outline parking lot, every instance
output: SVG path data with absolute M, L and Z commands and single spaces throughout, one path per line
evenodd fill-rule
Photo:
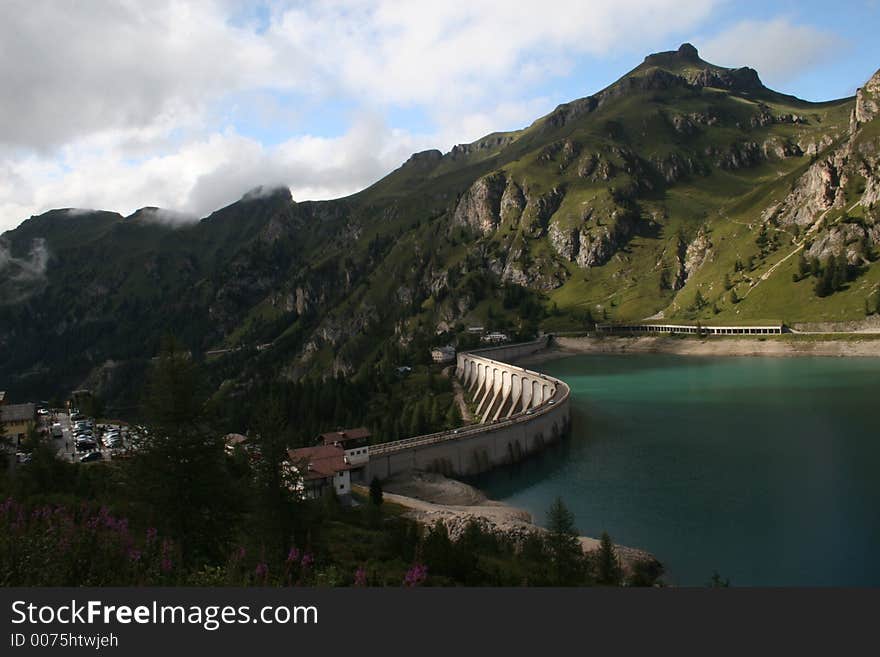
M 59 411 L 46 416 L 47 428 L 50 436 L 58 448 L 58 458 L 72 463 L 87 462 L 98 462 L 119 457 L 130 450 L 132 433 L 129 427 L 123 424 L 98 423 L 92 418 L 84 418 L 75 413 L 71 414 Z M 60 436 L 58 429 L 60 425 Z

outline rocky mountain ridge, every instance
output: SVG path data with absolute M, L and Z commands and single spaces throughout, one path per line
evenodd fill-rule
M 852 98 L 813 104 L 767 89 L 752 68 L 725 69 L 703 61 L 694 47 L 684 43 L 678 50 L 655 54 L 606 89 L 558 107 L 523 130 L 493 134 L 451 150 L 418 152 L 383 180 L 351 197 L 334 201 L 295 202 L 287 190 L 259 190 L 197 222 L 170 224 L 162 210 L 146 207 L 126 219 L 115 213 L 52 210 L 0 236 L 2 290 L 15 290 L 0 303 L 0 375 L 23 389 L 76 384 L 102 363 L 149 358 L 161 334 L 175 332 L 195 351 L 262 347 L 233 379 L 242 382 L 259 373 L 290 377 L 356 375 L 397 350 L 423 350 L 433 342 L 465 340 L 467 325 L 496 328 L 524 338 L 536 331 L 583 329 L 591 318 L 634 320 L 658 314 L 683 321 L 723 321 L 772 317 L 795 322 L 863 319 L 880 293 L 878 214 L 880 139 L 880 74 L 874 75 Z M 850 278 L 830 295 L 816 297 L 809 275 L 798 270 L 799 255 L 819 262 L 845 257 Z M 43 244 L 45 260 L 31 257 L 35 243 Z M 23 267 L 36 262 L 35 276 L 22 278 Z

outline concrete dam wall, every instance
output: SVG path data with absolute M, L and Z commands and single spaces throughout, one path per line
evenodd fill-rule
M 368 480 L 375 476 L 383 479 L 408 470 L 434 471 L 453 476 L 475 475 L 495 467 L 517 462 L 561 438 L 569 429 L 569 387 L 561 380 L 504 362 L 524 356 L 547 347 L 550 337 L 531 342 L 483 349 L 458 354 L 455 374 L 477 405 L 477 416 L 482 422 L 454 430 L 414 437 L 372 446 L 365 475 Z

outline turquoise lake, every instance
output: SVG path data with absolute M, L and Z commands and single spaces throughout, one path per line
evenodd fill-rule
M 670 584 L 703 586 L 716 570 L 734 586 L 880 586 L 880 358 L 704 358 L 660 355 L 568 356 L 539 366 L 572 387 L 572 437 L 525 463 L 493 472 L 476 482 L 490 497 L 529 510 L 540 523 L 555 496 L 560 496 L 574 513 L 580 534 L 597 536 L 606 529 L 618 543 L 643 548 L 655 554 L 665 564 Z

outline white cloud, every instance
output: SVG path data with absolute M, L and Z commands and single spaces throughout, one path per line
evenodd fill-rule
M 808 25 L 795 24 L 785 17 L 766 21 L 745 20 L 735 24 L 712 38 L 701 42 L 700 49 L 701 57 L 716 64 L 730 66 L 749 66 L 759 71 L 764 83 L 771 87 L 783 85 L 821 63 L 838 44 L 838 37 Z
M 230 130 L 185 142 L 170 153 L 129 161 L 124 148 L 90 147 L 87 140 L 64 149 L 61 160 L 33 156 L 19 162 L 7 163 L 5 180 L 16 180 L 15 186 L 0 186 L 0 215 L 26 216 L 37 208 L 60 207 L 87 207 L 110 208 L 126 215 L 145 205 L 154 205 L 200 216 L 240 198 L 243 192 L 259 185 L 289 186 L 296 199 L 337 197 L 355 192 L 397 166 L 414 150 L 427 145 L 410 136 L 392 131 L 377 117 L 367 116 L 357 120 L 346 134 L 336 138 L 297 137 L 270 148 Z M 16 203 L 16 198 L 26 198 L 30 203 Z
M 259 184 L 288 184 L 297 199 L 334 197 L 356 191 L 400 164 L 412 151 L 470 141 L 492 130 L 520 127 L 553 107 L 533 89 L 546 78 L 568 74 L 576 57 L 638 51 L 641 43 L 700 26 L 720 0 L 562 0 L 549 4 L 486 0 L 410 1 L 326 0 L 296 3 L 273 0 L 268 25 L 235 24 L 234 15 L 251 9 L 243 0 L 93 0 L 68 4 L 47 0 L 7 0 L 0 5 L 0 148 L 0 232 L 29 215 L 59 206 L 96 207 L 128 213 L 141 206 L 156 205 L 183 212 L 206 213 Z M 331 137 L 306 135 L 296 127 L 304 112 L 335 104 L 350 107 L 351 122 Z M 235 126 L 242 112 L 283 127 L 293 138 L 264 144 Z M 392 108 L 423 112 L 433 125 L 419 135 L 387 125 L 385 117 Z M 279 107 L 278 94 L 304 99 L 301 107 Z

